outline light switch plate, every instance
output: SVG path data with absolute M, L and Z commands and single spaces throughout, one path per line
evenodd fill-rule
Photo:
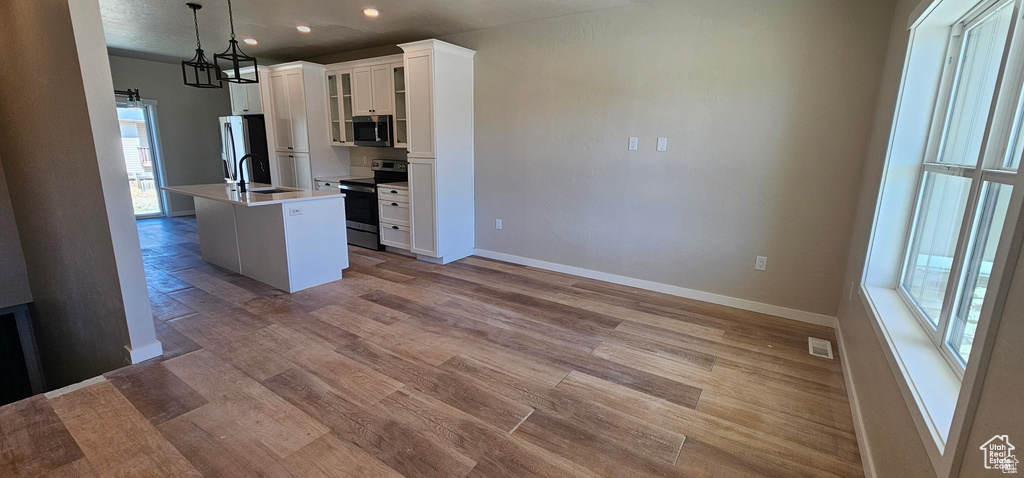
M 638 149 L 638 137 L 630 137 L 629 140 L 629 151 L 637 151 Z
M 302 215 L 303 211 L 302 207 L 291 206 L 293 207 L 289 207 L 289 215 L 291 216 L 295 216 Z
M 667 138 L 658 138 L 657 147 L 657 151 L 660 152 L 666 152 L 667 150 Z

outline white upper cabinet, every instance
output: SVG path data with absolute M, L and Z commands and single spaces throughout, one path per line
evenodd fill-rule
M 336 146 L 355 146 L 352 142 L 354 125 L 353 120 L 354 115 L 352 90 L 351 86 L 352 70 L 327 71 L 329 125 L 331 133 L 331 145 Z
M 245 85 L 229 83 L 229 91 L 231 100 L 232 114 L 237 115 L 245 114 L 248 110 L 248 97 Z
M 249 115 L 262 114 L 263 110 L 260 91 L 260 83 L 237 84 L 228 82 L 232 108 L 232 114 L 237 115 Z
M 434 104 L 433 81 L 433 51 L 428 49 L 405 54 L 405 66 L 407 118 L 407 139 L 409 158 L 435 158 L 434 135 Z
M 301 70 L 288 70 L 288 71 L 272 73 L 269 77 L 273 108 L 273 116 L 276 147 L 278 151 L 286 151 L 309 152 L 308 125 L 303 84 L 303 74 Z
M 290 118 L 294 149 L 296 151 L 305 152 L 309 152 L 308 124 L 303 84 L 303 75 L 301 71 L 294 71 L 286 74 L 286 79 L 288 95 L 288 101 L 291 114 Z
M 269 77 L 272 111 L 271 117 L 273 122 L 275 142 L 275 146 L 278 151 L 287 151 L 294 150 L 294 143 L 292 137 L 292 129 L 291 112 L 289 102 L 288 85 L 285 73 L 272 73 Z
M 392 74 L 390 64 L 367 66 L 354 68 L 352 78 L 354 115 L 358 116 L 381 115 L 389 115 L 393 114 L 392 98 L 394 89 L 392 82 Z
M 394 147 L 399 148 L 408 149 L 408 127 L 406 102 L 405 73 L 404 63 L 394 63 L 390 65 L 392 73 L 394 92 Z
M 248 114 L 262 114 L 263 110 L 261 98 L 261 93 L 260 86 L 257 82 L 256 84 L 246 84 L 245 87 L 248 106 L 244 111 Z
M 332 71 L 330 88 L 327 82 L 329 78 L 325 66 L 306 62 L 293 62 L 269 67 L 266 92 L 269 96 L 266 116 L 271 127 L 277 154 L 273 156 L 272 170 L 277 171 L 277 185 L 312 189 L 316 177 L 349 175 L 349 159 L 347 150 L 331 146 L 344 140 L 345 131 L 342 117 L 338 115 L 338 104 L 349 91 L 347 72 L 342 85 L 336 73 Z M 332 129 L 329 123 L 335 119 L 339 122 L 336 129 Z
M 392 105 L 394 88 L 392 82 L 392 74 L 390 64 L 372 66 L 371 71 L 373 90 L 374 105 L 372 110 L 374 115 L 392 115 L 394 110 Z
M 353 107 L 355 116 L 367 116 L 373 114 L 373 102 L 374 100 L 372 88 L 372 76 L 370 67 L 362 67 L 353 70 Z

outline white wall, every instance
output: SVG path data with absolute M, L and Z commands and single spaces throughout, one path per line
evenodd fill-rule
M 836 315 L 861 168 L 870 129 L 892 11 L 889 0 L 854 1 L 780 0 L 767 2 L 690 0 L 659 2 L 533 22 L 450 36 L 443 39 L 476 50 L 476 248 L 537 259 L 831 316 Z M 754 272 L 756 255 L 768 256 L 768 272 Z M 655 153 L 656 137 L 669 137 L 668 153 Z M 640 152 L 627 152 L 627 137 L 640 136 Z M 503 218 L 503 231 L 494 230 L 495 218 Z
M 158 100 L 158 123 L 167 185 L 205 184 L 223 182 L 220 159 L 221 150 L 217 117 L 231 114 L 230 97 L 227 85 L 222 89 L 202 89 L 185 86 L 182 79 L 180 64 L 171 64 L 113 56 L 109 58 L 115 89 L 138 88 L 144 99 Z M 175 194 L 169 195 L 171 213 L 194 210 L 191 197 Z

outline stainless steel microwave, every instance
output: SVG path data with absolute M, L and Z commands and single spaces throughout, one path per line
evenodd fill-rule
M 376 115 L 372 116 L 357 116 L 353 117 L 353 141 L 355 145 L 360 146 L 389 147 L 393 147 L 393 116 L 387 115 Z

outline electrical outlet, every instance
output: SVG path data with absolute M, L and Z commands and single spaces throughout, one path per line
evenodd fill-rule
M 291 206 L 293 207 L 289 207 L 289 215 L 292 216 L 298 216 L 303 214 L 303 210 L 302 207 Z
M 503 225 L 502 223 L 502 219 L 496 219 L 495 224 L 496 231 L 497 230 L 501 230 Z
M 763 256 L 756 256 L 755 270 L 762 271 L 766 271 L 766 267 L 767 257 Z
M 368 166 L 370 165 L 369 160 L 367 156 L 363 156 L 362 159 L 362 165 L 364 166 Z
M 630 137 L 629 140 L 629 146 L 628 144 L 629 151 L 637 151 L 638 149 L 638 137 Z
M 657 151 L 660 152 L 666 152 L 667 150 L 667 138 L 658 138 L 657 147 Z

